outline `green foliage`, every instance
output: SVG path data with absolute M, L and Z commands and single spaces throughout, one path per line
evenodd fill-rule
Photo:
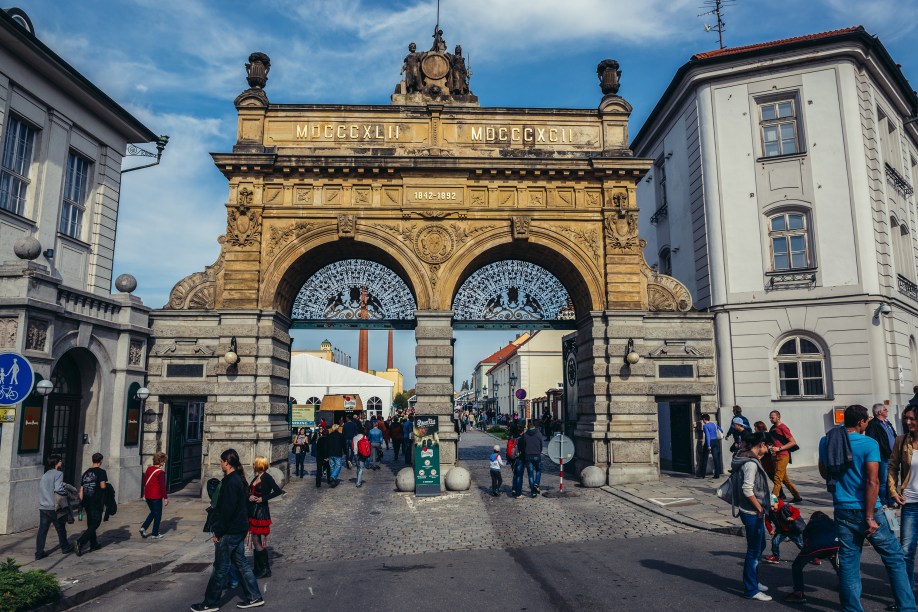
M 409 404 L 408 400 L 410 396 L 406 392 L 402 392 L 395 395 L 393 402 L 396 409 L 401 410 L 408 408 Z
M 22 573 L 14 559 L 8 557 L 5 562 L 0 563 L 0 612 L 16 612 L 29 610 L 45 604 L 53 603 L 59 600 L 61 596 L 59 585 L 55 576 L 43 570 L 34 570 Z
M 493 425 L 487 428 L 487 432 L 498 436 L 503 439 L 509 439 L 509 433 L 506 427 L 501 425 Z

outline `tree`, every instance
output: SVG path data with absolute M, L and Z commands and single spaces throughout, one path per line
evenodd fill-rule
M 397 410 L 403 410 L 408 408 L 409 403 L 408 401 L 409 397 L 407 393 L 404 392 L 396 394 L 393 400 L 393 404 Z

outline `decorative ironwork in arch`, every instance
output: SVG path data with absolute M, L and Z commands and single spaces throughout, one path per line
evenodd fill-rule
M 572 301 L 562 283 L 547 270 L 533 263 L 517 260 L 504 260 L 484 266 L 472 274 L 459 288 L 452 305 L 455 320 L 509 321 L 572 320 L 576 317 Z
M 326 265 L 309 278 L 300 290 L 294 302 L 291 317 L 296 320 L 395 320 L 414 319 L 417 308 L 415 300 L 408 286 L 395 272 L 376 262 L 360 259 L 349 259 Z

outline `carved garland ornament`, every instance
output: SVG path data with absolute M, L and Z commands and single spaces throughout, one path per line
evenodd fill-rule
M 253 192 L 246 188 L 239 190 L 236 207 L 230 208 L 227 227 L 227 240 L 231 246 L 250 246 L 260 239 L 261 233 L 261 218 L 259 212 L 251 209 L 253 197 Z
M 282 247 L 293 239 L 298 238 L 319 226 L 318 223 L 297 222 L 282 229 L 275 227 L 271 228 L 268 255 L 271 256 Z
M 692 300 L 691 295 L 685 286 L 677 280 L 669 276 L 653 273 L 649 279 L 648 286 L 648 307 L 649 311 L 666 312 L 689 312 L 692 308 Z
M 595 231 L 580 229 L 570 226 L 552 226 L 557 230 L 571 237 L 573 241 L 592 254 L 598 260 L 601 256 L 601 248 L 599 240 Z
M 171 289 L 169 301 L 163 308 L 179 310 L 211 310 L 215 308 L 216 296 L 216 283 L 218 276 L 222 273 L 224 264 L 224 253 L 222 247 L 225 238 L 221 237 L 217 240 L 221 245 L 221 251 L 216 261 L 210 266 L 206 266 L 204 271 L 191 274 L 180 281 Z

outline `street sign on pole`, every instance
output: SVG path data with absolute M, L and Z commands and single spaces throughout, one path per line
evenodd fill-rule
M 525 389 L 521 388 L 516 390 L 515 395 L 518 400 L 523 400 L 527 397 L 527 393 Z
M 23 356 L 17 353 L 0 353 L 0 406 L 13 406 L 24 400 L 31 392 L 34 381 L 34 371 L 29 361 Z
M 552 461 L 560 466 L 560 473 L 559 494 L 564 494 L 563 485 L 564 463 L 571 460 L 574 456 L 574 446 L 572 440 L 566 436 L 560 433 L 556 433 L 548 445 L 548 451 L 549 457 Z

